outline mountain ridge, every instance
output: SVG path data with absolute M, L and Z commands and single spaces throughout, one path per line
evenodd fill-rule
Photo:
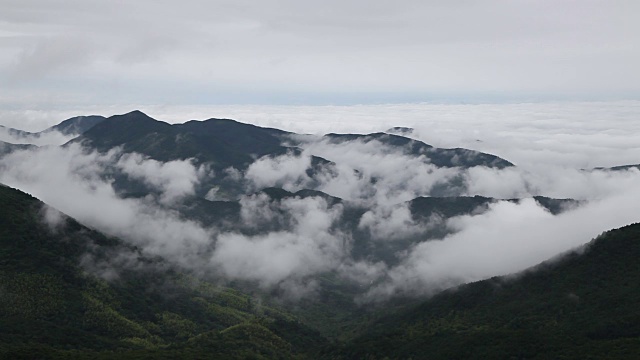
M 335 352 L 330 358 L 384 358 L 402 359 L 427 354 L 434 359 L 476 359 L 517 357 L 531 359 L 562 358 L 572 359 L 599 358 L 634 359 L 640 349 L 640 314 L 635 306 L 640 300 L 639 282 L 640 272 L 635 260 L 640 254 L 640 224 L 636 223 L 606 232 L 582 247 L 558 256 L 517 274 L 470 283 L 443 292 L 417 306 L 371 324 L 365 334 L 348 344 L 338 357 Z

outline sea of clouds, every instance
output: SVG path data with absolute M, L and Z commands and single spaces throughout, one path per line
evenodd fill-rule
M 175 208 L 195 193 L 198 186 L 216 176 L 205 166 L 197 166 L 189 160 L 162 163 L 139 154 L 126 154 L 117 148 L 103 155 L 75 144 L 66 147 L 50 146 L 14 152 L 0 159 L 0 182 L 27 192 L 84 224 L 133 243 L 152 255 L 160 255 L 184 267 L 217 272 L 229 279 L 250 281 L 265 289 L 278 288 L 293 299 L 313 292 L 317 287 L 316 275 L 334 271 L 344 278 L 367 285 L 361 301 L 375 301 L 399 294 L 430 294 L 458 284 L 516 272 L 581 245 L 606 230 L 639 221 L 640 170 L 611 171 L 586 171 L 594 167 L 640 163 L 640 101 L 619 102 L 452 105 L 432 104 L 296 107 L 258 106 L 194 107 L 150 107 L 142 109 L 161 121 L 181 122 L 193 119 L 226 118 L 307 134 L 300 153 L 258 159 L 244 171 L 229 169 L 246 187 L 246 194 L 239 198 L 243 224 L 274 222 L 285 224 L 281 229 L 253 235 L 208 227 L 182 216 Z M 395 237 L 419 234 L 429 225 L 415 222 L 405 202 L 419 196 L 430 196 L 433 189 L 454 179 L 461 180 L 464 185 L 457 195 L 481 195 L 498 199 L 527 198 L 537 195 L 585 200 L 582 206 L 554 216 L 532 200 L 492 203 L 487 211 L 438 220 L 454 231 L 443 239 L 419 242 L 404 250 L 399 262 L 391 265 L 369 259 L 353 259 L 351 236 L 335 227 L 346 205 L 332 204 L 322 197 L 288 198 L 275 203 L 253 192 L 269 186 L 278 186 L 290 191 L 312 188 L 369 209 L 359 221 L 359 228 L 369 231 L 373 241 L 395 241 Z M 327 133 L 366 133 L 383 131 L 396 125 L 414 129 L 408 136 L 438 147 L 462 147 L 495 154 L 518 165 L 501 170 L 478 167 L 469 169 L 442 168 L 375 142 L 352 141 L 335 145 L 316 135 Z M 109 175 L 115 170 L 154 189 L 154 194 L 141 198 L 124 197 L 117 192 Z M 305 172 L 314 155 L 335 162 L 331 170 L 310 178 Z M 78 113 L 53 112 L 36 116 L 42 129 Z M 19 118 L 15 112 L 0 113 L 5 126 L 19 127 Z M 45 219 L 54 224 L 59 217 L 47 209 Z

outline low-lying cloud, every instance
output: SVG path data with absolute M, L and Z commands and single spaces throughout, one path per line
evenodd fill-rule
M 197 166 L 190 160 L 160 162 L 138 154 L 125 154 L 119 149 L 99 153 L 84 149 L 78 144 L 17 151 L 0 158 L 0 182 L 27 192 L 84 224 L 108 234 L 118 236 L 139 247 L 146 254 L 162 256 L 172 262 L 188 268 L 254 284 L 263 289 L 280 289 L 287 297 L 298 298 L 319 290 L 317 275 L 333 272 L 342 278 L 359 284 L 367 291 L 359 300 L 364 302 L 382 300 L 397 295 L 427 295 L 454 285 L 519 271 L 586 242 L 603 231 L 639 221 L 635 208 L 640 199 L 640 171 L 586 171 L 552 162 L 531 162 L 526 166 L 502 169 L 474 168 L 438 168 L 421 156 L 412 156 L 375 141 L 354 141 L 335 144 L 318 137 L 306 137 L 298 151 L 276 157 L 261 157 L 245 170 L 231 169 L 214 175 L 207 166 Z M 481 195 L 499 199 L 526 198 L 536 195 L 587 200 L 585 205 L 555 216 L 532 200 L 516 202 L 496 201 L 486 211 L 445 219 L 436 216 L 429 219 L 414 219 L 406 201 L 428 195 Z M 185 217 L 177 210 L 183 200 L 197 195 L 200 187 L 215 180 L 217 176 L 246 185 L 246 194 L 239 196 L 240 222 L 234 229 L 215 229 Z M 372 241 L 385 243 L 423 234 L 433 226 L 444 226 L 454 232 L 441 239 L 421 239 L 397 254 L 397 263 L 390 264 L 373 257 L 354 259 L 352 234 L 338 226 L 351 206 L 364 209 L 355 221 L 356 230 L 368 233 Z M 337 204 L 320 196 L 286 198 L 277 200 L 255 191 L 275 185 L 293 192 L 304 189 L 315 189 L 345 200 Z M 124 197 L 115 188 L 114 174 L 139 182 L 153 190 L 152 194 L 140 198 Z M 53 230 L 62 215 L 46 207 L 41 215 Z M 117 271 L 109 273 L 108 264 L 92 264 L 108 277 L 117 278 Z M 207 195 L 212 201 L 220 196 L 215 184 Z M 615 145 L 611 144 L 603 158 L 615 158 Z M 538 149 L 527 148 L 529 160 L 539 155 Z M 129 267 L 135 259 L 125 256 L 119 261 Z
M 192 259 L 191 254 L 199 252 L 199 248 L 208 245 L 211 234 L 209 230 L 202 227 L 194 221 L 183 219 L 175 211 L 158 206 L 154 199 L 147 198 L 137 199 L 120 197 L 113 186 L 113 180 L 103 177 L 107 168 L 118 164 L 119 150 L 115 149 L 105 154 L 88 151 L 75 144 L 65 147 L 51 147 L 15 152 L 0 159 L 0 182 L 27 192 L 84 224 L 108 234 L 118 236 L 144 248 L 149 254 L 167 256 L 187 265 Z M 140 166 L 149 171 L 145 178 L 153 178 L 166 173 L 153 161 L 150 167 Z M 166 193 L 162 193 L 161 200 L 175 195 L 173 188 L 168 186 Z M 187 160 L 182 166 L 192 166 Z M 186 173 L 181 173 L 178 177 L 183 178 Z M 190 173 L 197 174 L 195 167 Z
M 500 202 L 492 204 L 487 212 L 476 215 L 467 215 L 449 219 L 448 226 L 460 230 L 439 241 L 427 241 L 414 246 L 399 265 L 389 270 L 385 275 L 386 279 L 371 289 L 363 299 L 368 302 L 383 299 L 396 294 L 431 294 L 449 287 L 498 275 L 510 274 L 535 265 L 560 253 L 576 248 L 606 230 L 638 222 L 637 204 L 640 199 L 640 186 L 636 185 L 633 189 L 606 199 L 591 202 L 579 208 L 554 216 L 530 199 L 518 203 Z M 640 174 L 635 174 L 637 182 Z
M 382 204 L 388 205 L 408 201 L 418 196 L 429 195 L 434 187 L 440 184 L 444 185 L 460 174 L 458 169 L 440 168 L 431 164 L 425 155 L 417 156 L 405 155 L 402 149 L 386 145 L 377 140 L 365 142 L 358 140 L 341 143 L 333 143 L 323 138 L 306 138 L 302 145 L 303 151 L 299 154 L 290 154 L 274 157 L 264 157 L 258 160 L 247 169 L 246 178 L 256 188 L 271 186 L 278 186 L 290 191 L 297 191 L 308 187 L 349 201 L 360 202 L 367 205 Z M 312 161 L 313 155 L 333 162 L 323 166 L 312 176 L 307 173 Z
M 230 278 L 257 281 L 264 288 L 279 286 L 289 293 L 299 296 L 301 285 L 308 285 L 310 276 L 335 270 L 348 254 L 350 244 L 348 237 L 341 233 L 335 226 L 342 213 L 342 205 L 330 206 L 321 196 L 307 198 L 289 198 L 279 201 L 276 210 L 264 205 L 264 201 L 242 201 L 243 221 L 253 223 L 266 220 L 287 223 L 282 230 L 249 236 L 234 232 L 222 234 L 217 238 L 215 251 L 211 259 L 211 264 Z
M 71 140 L 77 136 L 73 134 L 68 135 L 57 131 L 49 131 L 37 133 L 33 133 L 18 131 L 0 126 L 0 141 L 1 141 L 13 144 L 29 144 L 38 146 L 57 145 L 61 145 Z
M 196 184 L 197 186 L 204 177 L 214 177 L 212 170 L 208 170 L 205 166 L 195 167 L 190 160 L 183 161 L 179 160 L 164 162 L 160 162 L 136 153 L 122 155 L 117 162 L 115 166 L 131 178 L 143 181 L 146 185 L 150 186 L 161 192 L 160 202 L 164 204 L 171 204 L 189 195 L 194 195 Z
M 424 224 L 416 221 L 413 217 L 408 202 L 393 206 L 385 206 L 375 207 L 362 215 L 358 224 L 358 228 L 367 230 L 372 239 L 388 241 L 398 239 L 402 239 L 420 234 L 425 231 L 435 223 L 439 223 L 437 215 L 433 217 L 433 221 Z

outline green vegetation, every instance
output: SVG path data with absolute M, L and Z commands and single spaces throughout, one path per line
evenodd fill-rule
M 318 297 L 276 306 L 268 294 L 237 280 L 228 288 L 181 270 L 160 259 L 145 257 L 137 248 L 65 218 L 59 226 L 50 227 L 42 220 L 43 203 L 17 190 L 0 186 L 0 358 L 159 359 L 167 358 L 276 359 L 326 358 L 331 359 L 585 359 L 594 358 L 636 359 L 640 353 L 640 266 L 640 224 L 605 233 L 584 249 L 584 254 L 571 253 L 516 276 L 489 279 L 447 291 L 425 301 L 398 298 L 373 309 L 356 305 L 353 300 L 364 289 L 330 272 L 314 277 L 318 285 Z M 86 133 L 76 141 L 89 141 L 96 150 L 106 151 L 116 146 L 162 161 L 195 158 L 199 164 L 210 164 L 217 172 L 228 167 L 245 168 L 258 156 L 297 153 L 298 149 L 281 146 L 283 131 L 218 119 L 174 125 L 159 122 L 138 111 L 119 116 L 68 123 L 68 130 L 77 125 Z M 372 242 L 370 232 L 357 226 L 366 209 L 315 190 L 303 190 L 292 193 L 276 187 L 261 190 L 275 202 L 291 197 L 323 197 L 330 206 L 344 205 L 342 219 L 335 227 L 352 237 L 353 258 L 383 261 L 392 266 L 398 259 L 395 254 L 426 238 L 444 237 L 450 230 L 444 224 L 431 226 L 420 234 L 393 242 Z M 326 135 L 329 142 L 377 140 L 440 166 L 484 166 L 503 168 L 513 165 L 495 156 L 462 149 L 438 149 L 408 138 L 380 133 L 367 135 Z M 238 201 L 207 201 L 200 197 L 214 185 L 207 183 L 178 210 L 186 218 L 248 234 L 281 230 L 285 225 L 275 221 L 259 229 L 239 225 L 241 207 Z M 481 211 L 496 199 L 481 197 L 445 197 L 463 184 L 461 177 L 442 186 L 443 197 L 416 198 L 407 204 L 415 221 L 424 222 Z M 150 192 L 146 185 L 116 173 L 112 179 L 125 197 L 142 197 Z M 536 201 L 555 215 L 576 203 L 571 200 L 536 197 Z M 314 157 L 306 175 L 323 171 L 330 161 Z M 216 184 L 224 198 L 232 198 L 238 183 Z M 0 144 L 0 156 L 23 146 Z M 120 257 L 128 259 L 125 265 L 116 263 Z
M 160 260 L 143 257 L 136 249 L 84 227 L 71 219 L 65 219 L 62 225 L 50 228 L 40 219 L 43 204 L 28 195 L 0 185 L 0 326 L 0 358 L 226 358 L 283 359 L 312 357 L 325 343 L 324 338 L 282 310 L 261 304 L 259 300 L 235 290 L 214 285 L 171 268 Z M 122 268 L 104 269 L 111 259 L 124 254 L 138 260 L 134 269 Z
M 407 359 L 411 358 L 448 359 L 636 359 L 640 351 L 640 311 L 637 306 L 640 302 L 640 269 L 637 260 L 640 256 L 640 223 L 603 234 L 586 247 L 583 254 L 571 253 L 516 276 L 495 278 L 462 286 L 437 295 L 428 301 L 403 313 L 381 319 L 371 325 L 365 333 L 339 350 L 327 351 L 326 358 Z

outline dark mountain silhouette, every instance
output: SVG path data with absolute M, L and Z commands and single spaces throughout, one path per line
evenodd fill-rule
M 286 153 L 287 148 L 280 145 L 285 132 L 276 129 L 264 128 L 225 119 L 211 119 L 204 121 L 192 121 L 182 124 L 171 125 L 154 119 L 139 111 L 134 111 L 127 114 L 113 116 L 90 129 L 72 142 L 82 142 L 100 151 L 106 151 L 117 146 L 122 146 L 124 152 L 135 152 L 143 154 L 160 161 L 181 160 L 192 158 L 198 163 L 211 163 L 214 169 L 223 169 L 231 166 L 239 168 L 246 167 L 258 157 L 266 155 L 277 155 Z
M 633 169 L 637 169 L 640 170 L 640 164 L 631 164 L 627 165 L 623 165 L 611 167 L 599 167 L 593 168 L 593 170 L 614 171 L 624 171 Z
M 219 169 L 232 166 L 242 169 L 259 157 L 267 155 L 278 156 L 297 149 L 282 145 L 285 136 L 291 134 L 281 130 L 260 127 L 227 119 L 211 119 L 203 121 L 190 121 L 183 124 L 171 125 L 154 119 L 139 111 L 134 111 L 127 114 L 110 117 L 87 131 L 75 141 L 82 141 L 101 151 L 106 151 L 116 146 L 123 146 L 125 152 L 138 152 L 160 161 L 193 158 L 199 163 L 211 162 Z M 409 155 L 426 156 L 434 165 L 450 167 L 457 166 L 463 167 L 484 166 L 500 168 L 514 165 L 495 156 L 465 149 L 439 149 L 415 140 L 400 136 L 380 133 L 366 135 L 344 134 L 330 134 L 325 136 L 333 143 L 357 140 L 366 142 L 374 140 L 399 149 Z
M 420 358 L 428 354 L 428 359 L 584 359 L 588 358 L 635 359 L 640 351 L 640 313 L 636 305 L 640 302 L 640 268 L 637 263 L 640 252 L 640 223 L 605 233 L 577 251 L 556 258 L 516 275 L 491 279 L 461 286 L 441 293 L 420 305 L 382 319 L 370 325 L 364 334 L 346 345 L 340 352 L 331 352 L 327 358 L 344 358 L 399 359 Z
M 417 156 L 425 156 L 429 162 L 439 167 L 466 167 L 483 166 L 501 169 L 507 167 L 513 166 L 513 164 L 494 155 L 479 152 L 462 148 L 448 149 L 436 148 L 423 142 L 398 135 L 385 133 L 375 133 L 367 135 L 351 134 L 328 134 L 324 136 L 332 143 L 338 144 L 350 141 L 361 141 L 365 143 L 373 141 L 378 141 L 385 145 L 402 149 L 405 154 Z

